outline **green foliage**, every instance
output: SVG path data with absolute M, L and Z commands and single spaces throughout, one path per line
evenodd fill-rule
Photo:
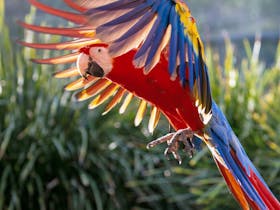
M 62 91 L 62 86 L 68 82 L 51 78 L 51 73 L 61 67 L 54 66 L 44 66 L 33 64 L 27 59 L 35 56 L 35 51 L 19 47 L 10 38 L 8 29 L 0 19 L 0 41 L 0 67 L 0 209 L 98 209 L 132 209 L 136 210 L 153 209 L 234 209 L 239 208 L 230 194 L 213 161 L 206 147 L 197 152 L 193 159 L 184 158 L 183 166 L 179 166 L 176 161 L 167 161 L 163 154 L 164 146 L 148 151 L 144 148 L 148 141 L 168 132 L 167 123 L 163 121 L 153 136 L 147 135 L 146 125 L 138 128 L 133 127 L 133 112 L 120 116 L 114 111 L 101 118 L 102 110 L 88 111 L 85 103 L 74 103 L 70 94 Z M 207 47 L 207 55 L 214 97 L 224 110 L 248 153 L 276 195 L 280 195 L 280 146 L 279 134 L 280 116 L 280 97 L 277 97 L 280 90 L 280 47 L 278 48 L 275 65 L 268 70 L 258 59 L 258 41 L 251 50 L 249 43 L 245 42 L 247 56 L 241 63 L 240 68 L 234 64 L 234 51 L 230 41 L 226 39 L 226 58 L 222 66 L 218 55 Z M 35 39 L 29 31 L 26 37 L 30 40 Z M 43 56 L 49 56 L 48 51 Z

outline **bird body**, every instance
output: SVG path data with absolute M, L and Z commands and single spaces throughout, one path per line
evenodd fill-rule
M 195 101 L 192 97 L 189 88 L 183 89 L 178 78 L 174 81 L 170 80 L 170 76 L 167 69 L 167 60 L 163 55 L 160 61 L 148 75 L 144 74 L 143 70 L 135 68 L 131 62 L 135 54 L 135 50 L 114 59 L 114 69 L 105 77 L 119 84 L 130 92 L 156 106 L 166 115 L 170 122 L 176 130 L 188 127 L 195 131 L 202 130 L 204 126 L 199 117 L 199 114 L 195 105 Z
M 111 96 L 111 102 L 107 105 L 105 113 L 119 103 L 125 93 L 128 93 L 120 110 L 125 109 L 132 97 L 137 96 L 142 100 L 136 118 L 135 122 L 137 126 L 142 119 L 148 102 L 153 107 L 150 131 L 154 129 L 158 120 L 159 112 L 163 113 L 176 131 L 156 140 L 147 146 L 152 147 L 165 141 L 168 146 L 166 152 L 173 154 L 176 159 L 181 159 L 177 152 L 180 141 L 188 147 L 193 145 L 188 141 L 195 136 L 200 138 L 207 144 L 220 171 L 234 196 L 243 209 L 280 209 L 280 204 L 270 190 L 248 157 L 238 139 L 232 130 L 224 115 L 212 98 L 210 88 L 203 46 L 194 20 L 185 2 L 181 0 L 144 0 L 96 1 L 82 0 L 78 1 L 64 0 L 69 6 L 83 14 L 66 12 L 49 7 L 34 0 L 30 0 L 31 4 L 51 14 L 62 17 L 79 25 L 75 28 L 62 29 L 30 25 L 25 23 L 20 24 L 26 28 L 39 32 L 63 35 L 78 38 L 65 43 L 47 44 L 20 42 L 25 46 L 43 49 L 59 49 L 74 50 L 72 54 L 55 58 L 43 59 L 34 59 L 35 62 L 51 64 L 76 62 L 77 67 L 68 69 L 54 74 L 59 78 L 76 76 L 80 74 L 82 77 L 66 86 L 66 90 L 84 89 L 76 94 L 76 98 L 81 101 L 98 95 L 90 104 L 88 108 L 93 108 L 101 104 Z

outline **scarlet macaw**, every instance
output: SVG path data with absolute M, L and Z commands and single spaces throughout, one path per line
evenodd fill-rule
M 124 111 L 131 100 L 135 95 L 142 100 L 136 115 L 135 126 L 141 122 L 148 103 L 153 107 L 149 125 L 150 132 L 154 129 L 158 121 L 161 112 L 165 115 L 175 131 L 148 144 L 148 149 L 166 141 L 167 145 L 166 154 L 171 153 L 181 163 L 181 158 L 177 151 L 181 141 L 185 146 L 187 151 L 192 154 L 195 139 L 200 138 L 207 144 L 219 169 L 232 193 L 243 209 L 280 209 L 280 204 L 246 154 L 238 139 L 232 130 L 226 118 L 212 98 L 205 60 L 204 49 L 195 22 L 186 3 L 182 0 L 105 0 L 101 1 L 85 0 L 64 0 L 64 2 L 74 9 L 77 13 L 68 12 L 53 8 L 34 0 L 30 0 L 31 4 L 46 12 L 66 19 L 79 26 L 72 28 L 55 28 L 38 26 L 20 22 L 23 27 L 38 32 L 73 37 L 72 41 L 61 43 L 48 44 L 20 42 L 25 46 L 42 49 L 73 50 L 73 53 L 59 57 L 44 59 L 33 59 L 34 62 L 45 64 L 56 64 L 76 62 L 76 67 L 57 72 L 53 75 L 58 78 L 72 77 L 82 75 L 78 79 L 65 86 L 65 90 L 82 90 L 76 94 L 76 98 L 80 101 L 96 96 L 89 104 L 89 108 L 94 108 L 112 97 L 106 108 L 105 114 L 119 103 L 123 96 L 127 94 L 119 112 Z

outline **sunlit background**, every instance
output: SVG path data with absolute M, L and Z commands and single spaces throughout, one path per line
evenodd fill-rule
M 187 2 L 192 11 L 192 13 L 196 19 L 203 39 L 205 42 L 212 43 L 213 47 L 220 47 L 223 41 L 225 36 L 229 36 L 234 43 L 240 48 L 243 48 L 241 43 L 246 36 L 252 43 L 257 35 L 263 40 L 263 49 L 260 55 L 263 60 L 270 65 L 273 61 L 272 57 L 276 47 L 279 36 L 280 28 L 280 11 L 279 13 L 280 3 L 278 0 L 270 0 L 266 1 L 258 0 L 250 0 L 246 1 L 238 0 L 231 0 L 227 1 L 219 0 L 212 1 L 204 0 L 189 0 Z M 6 2 L 6 21 L 9 26 L 11 26 L 13 32 L 12 36 L 17 37 L 17 29 L 14 24 L 16 20 L 23 19 L 30 9 L 30 7 L 27 0 L 10 0 Z M 35 22 L 39 23 L 46 22 L 53 24 L 63 23 L 63 21 L 47 16 L 40 12 L 37 13 Z M 41 0 L 41 2 L 47 3 L 60 8 L 64 7 L 63 1 Z M 243 50 L 240 57 L 244 56 Z
M 249 0 L 245 1 L 239 0 L 230 0 L 226 1 L 220 0 L 211 1 L 205 0 L 189 0 L 187 2 L 192 11 L 193 14 L 197 20 L 199 26 L 204 37 L 217 38 L 222 36 L 226 30 L 232 37 L 243 36 L 253 36 L 256 32 L 261 33 L 265 36 L 270 36 L 276 38 L 279 36 L 280 24 L 280 12 L 279 14 L 280 2 L 277 0 L 269 0 L 265 1 L 259 0 Z M 14 21 L 18 19 L 22 19 L 28 13 L 29 9 L 28 0 L 10 0 L 6 2 L 6 10 L 7 22 L 13 25 Z M 54 6 L 63 7 L 62 1 L 42 0 L 40 1 L 43 2 L 48 3 Z M 36 17 L 45 20 L 49 18 L 48 17 L 40 15 Z
M 135 128 L 133 124 L 136 109 L 139 103 L 136 99 L 124 115 L 118 115 L 118 108 L 105 116 L 101 116 L 104 107 L 91 111 L 87 110 L 87 102 L 76 103 L 71 94 L 63 90 L 63 86 L 70 81 L 53 79 L 50 74 L 63 68 L 62 66 L 43 66 L 30 63 L 29 57 L 47 57 L 58 53 L 37 51 L 24 49 L 16 44 L 16 39 L 40 40 L 44 42 L 58 42 L 60 37 L 37 36 L 30 32 L 26 33 L 16 23 L 17 19 L 32 23 L 48 25 L 69 25 L 64 21 L 45 14 L 30 7 L 26 0 L 0 0 L 0 209 L 90 209 L 105 210 L 124 209 L 141 210 L 156 209 L 160 210 L 217 209 L 238 209 L 238 205 L 232 197 L 218 171 L 207 148 L 203 146 L 192 159 L 184 156 L 183 164 L 179 166 L 175 160 L 167 161 L 163 154 L 164 146 L 148 151 L 144 148 L 147 142 L 168 132 L 168 122 L 162 117 L 157 130 L 150 135 L 147 128 L 148 117 L 140 127 Z M 206 45 L 206 51 L 213 96 L 222 108 L 249 155 L 275 194 L 280 200 L 280 96 L 280 47 L 279 43 L 280 25 L 280 0 L 227 0 L 189 0 L 188 3 L 197 22 L 202 37 Z M 68 9 L 61 1 L 42 0 L 40 1 L 62 9 Z

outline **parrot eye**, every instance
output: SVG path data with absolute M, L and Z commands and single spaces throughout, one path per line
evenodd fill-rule
M 100 49 L 99 47 L 98 52 L 101 52 L 101 48 Z

